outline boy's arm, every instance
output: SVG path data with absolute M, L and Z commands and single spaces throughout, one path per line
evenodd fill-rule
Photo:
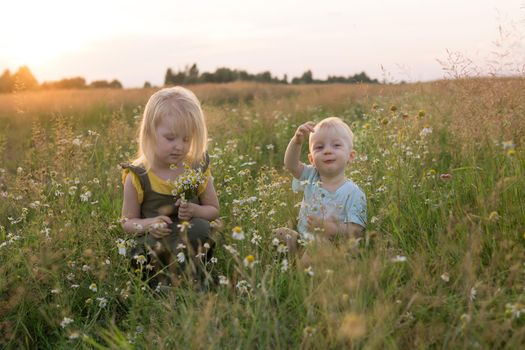
M 334 221 L 328 220 L 325 224 L 325 232 L 330 239 L 334 239 L 337 234 L 342 234 L 345 238 L 350 239 L 348 238 L 353 238 L 357 239 L 362 237 L 364 232 L 364 227 L 358 224 L 354 223 L 339 223 Z
M 288 145 L 285 153 L 284 164 L 286 169 L 291 173 L 293 177 L 299 179 L 303 171 L 304 167 L 300 160 L 301 148 L 302 144 L 297 144 L 293 137 Z
M 290 141 L 288 145 L 285 153 L 284 162 L 285 168 L 291 173 L 293 177 L 299 179 L 303 171 L 304 167 L 300 160 L 301 151 L 302 145 L 310 133 L 314 131 L 315 123 L 311 122 L 300 125 L 296 132 Z
M 319 228 L 322 233 L 328 238 L 332 241 L 338 234 L 342 234 L 345 238 L 359 238 L 363 236 L 364 231 L 364 227 L 358 224 L 354 223 L 343 223 L 332 217 L 323 220 L 322 218 L 315 216 L 309 216 L 307 220 L 308 220 L 308 225 L 314 228 Z
M 355 238 L 355 239 L 363 237 L 365 229 L 366 217 L 366 198 L 363 192 L 359 190 L 359 191 L 351 196 L 353 198 L 352 202 L 346 202 L 345 208 L 347 220 L 343 221 L 339 221 L 337 217 L 330 217 L 325 224 L 325 231 L 332 240 L 337 234 L 341 234 L 346 238 Z

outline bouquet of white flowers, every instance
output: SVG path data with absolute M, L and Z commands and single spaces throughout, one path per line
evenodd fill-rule
M 181 198 L 182 202 L 190 198 L 197 193 L 198 187 L 205 182 L 206 178 L 205 174 L 203 173 L 201 169 L 195 169 L 184 163 L 184 173 L 180 175 L 176 180 L 170 181 L 174 187 L 172 194 L 176 197 Z

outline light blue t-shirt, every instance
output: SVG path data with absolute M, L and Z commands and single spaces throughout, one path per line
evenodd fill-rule
M 298 229 L 302 239 L 308 241 L 314 239 L 313 232 L 309 232 L 307 224 L 307 216 L 312 215 L 319 216 L 323 218 L 336 217 L 341 223 L 355 223 L 365 227 L 367 219 L 366 206 L 366 197 L 363 191 L 352 181 L 348 180 L 338 188 L 335 192 L 331 192 L 321 186 L 319 173 L 312 165 L 304 165 L 304 169 L 301 175 L 300 179 L 293 179 L 292 184 L 293 192 L 304 191 L 304 195 L 299 214 Z

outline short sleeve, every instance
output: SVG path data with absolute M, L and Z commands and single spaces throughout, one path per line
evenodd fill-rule
M 358 224 L 364 228 L 366 227 L 367 217 L 367 206 L 366 197 L 364 193 L 357 187 L 355 191 L 351 196 L 349 201 L 346 207 L 346 218 L 345 223 L 354 223 Z
M 304 191 L 306 185 L 311 184 L 318 180 L 318 172 L 313 166 L 304 164 L 303 172 L 302 173 L 299 179 L 294 178 L 292 181 L 292 190 L 295 192 Z
M 131 180 L 133 185 L 137 192 L 138 202 L 140 205 L 143 201 L 144 193 L 138 175 L 128 169 L 123 169 L 122 174 L 122 183 L 124 184 L 127 176 L 130 175 L 132 176 Z
M 205 179 L 198 187 L 197 190 L 197 195 L 200 196 L 205 191 L 208 184 L 209 180 L 211 177 L 211 173 L 210 166 L 208 166 L 204 173 Z

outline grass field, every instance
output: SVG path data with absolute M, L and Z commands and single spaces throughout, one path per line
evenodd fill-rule
M 122 194 L 119 164 L 132 158 L 136 149 L 136 131 L 142 109 L 153 90 L 54 91 L 0 95 L 0 347 L 56 349 L 64 348 L 247 349 L 255 348 L 296 349 L 354 348 L 359 349 L 495 348 L 516 349 L 525 345 L 525 154 L 525 79 L 456 79 L 423 84 L 369 85 L 289 86 L 238 84 L 189 86 L 203 102 L 209 128 L 213 173 L 220 200 L 224 229 L 218 237 L 217 262 L 208 264 L 209 272 L 222 282 L 206 292 L 184 282 L 166 297 L 150 289 L 134 272 L 118 250 L 130 241 L 119 225 Z M 301 195 L 291 192 L 291 178 L 281 167 L 285 148 L 299 123 L 335 115 L 345 119 L 355 132 L 358 157 L 347 173 L 367 194 L 369 222 L 365 239 L 328 247 L 314 247 L 313 264 L 308 270 L 298 268 L 272 241 L 271 231 L 278 227 L 295 225 Z M 232 228 L 241 226 L 245 240 L 233 239 Z M 255 263 L 244 264 L 250 254 Z

